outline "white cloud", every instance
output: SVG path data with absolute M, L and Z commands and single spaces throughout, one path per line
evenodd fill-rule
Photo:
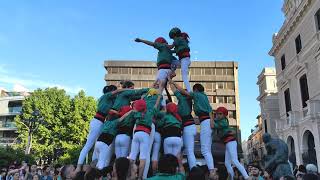
M 3 84 L 12 85 L 16 85 L 24 87 L 26 89 L 35 89 L 39 88 L 56 87 L 60 89 L 64 89 L 67 93 L 74 94 L 78 93 L 81 89 L 82 91 L 84 89 L 79 86 L 71 86 L 60 84 L 53 83 L 37 79 L 36 77 L 40 77 L 39 76 L 31 74 L 30 74 L 26 76 L 25 75 L 29 73 L 24 74 L 24 77 L 24 78 L 19 77 L 7 69 L 5 65 L 0 65 L 0 83 Z

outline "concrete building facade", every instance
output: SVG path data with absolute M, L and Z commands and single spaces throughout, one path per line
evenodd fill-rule
M 277 137 L 276 123 L 280 118 L 278 92 L 277 87 L 276 72 L 275 68 L 264 68 L 258 77 L 257 85 L 259 86 L 259 95 L 257 98 L 258 102 L 259 101 L 261 112 L 261 117 L 262 133 L 268 133 L 275 137 L 276 135 Z
M 265 152 L 264 145 L 262 138 L 262 136 L 264 132 L 263 125 L 263 121 L 261 115 L 257 116 L 257 125 L 251 130 L 251 134 L 248 138 L 247 143 L 247 157 L 248 163 L 258 162 L 259 163 L 261 162 Z
M 22 103 L 25 98 L 26 93 L 14 92 L 8 92 L 4 90 L 0 90 L 0 146 L 4 146 L 13 144 L 16 140 L 17 136 L 16 130 L 17 132 L 17 128 L 14 121 L 15 116 L 20 114 L 22 110 Z
M 320 99 L 320 0 L 285 0 L 282 9 L 285 15 L 285 21 L 278 33 L 273 35 L 273 45 L 269 53 L 273 57 L 275 61 L 278 92 L 280 113 L 280 119 L 276 123 L 276 127 L 279 137 L 288 143 L 290 154 L 295 156 L 297 165 L 302 164 L 313 163 L 320 167 Z

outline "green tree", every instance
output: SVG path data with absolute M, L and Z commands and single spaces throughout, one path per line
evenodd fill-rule
M 20 162 L 24 161 L 28 163 L 34 164 L 35 162 L 34 158 L 30 155 L 25 155 L 23 151 L 18 149 L 15 149 L 11 147 L 0 147 L 0 167 L 6 167 L 12 164 L 16 161 L 16 162 Z
M 48 162 L 56 161 L 60 157 L 66 156 L 71 150 L 79 148 L 84 143 L 88 131 L 89 123 L 95 112 L 96 108 L 96 102 L 94 98 L 85 95 L 84 91 L 80 91 L 73 99 L 63 90 L 56 88 L 47 88 L 43 90 L 39 89 L 35 90 L 29 97 L 27 97 L 23 103 L 22 114 L 15 118 L 18 129 L 19 137 L 18 137 L 21 143 L 17 144 L 17 147 L 23 149 L 26 147 L 28 134 L 28 130 L 26 125 L 24 119 L 28 119 L 32 116 L 32 112 L 36 109 L 39 110 L 41 115 L 44 119 L 44 123 L 39 125 L 38 129 L 33 132 L 31 152 L 36 158 Z

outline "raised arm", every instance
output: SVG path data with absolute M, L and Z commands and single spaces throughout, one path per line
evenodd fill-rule
M 156 103 L 155 102 L 154 108 L 157 108 L 160 102 L 160 100 L 162 96 L 162 95 L 159 94 L 157 98 Z
M 118 89 L 114 91 L 112 91 L 112 95 L 115 95 L 121 92 L 129 90 L 129 91 L 133 91 L 134 89 L 125 88 L 123 89 Z
M 190 93 L 185 90 L 180 86 L 173 81 L 172 80 L 171 78 L 168 78 L 169 83 L 174 85 L 176 89 L 178 89 L 182 95 L 183 94 L 189 96 L 191 96 Z
M 154 43 L 150 41 L 141 39 L 140 38 L 136 38 L 135 41 L 136 42 L 141 42 L 150 46 L 154 46 Z
M 131 110 L 125 114 L 120 118 L 119 119 L 118 121 L 121 122 L 122 121 L 134 111 L 132 110 Z

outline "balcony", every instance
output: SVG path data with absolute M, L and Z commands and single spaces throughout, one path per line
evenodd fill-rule
M 17 130 L 17 128 L 15 122 L 3 122 L 5 123 L 0 123 L 0 130 L 3 131 L 13 131 Z
M 4 146 L 9 145 L 15 143 L 16 138 L 12 138 L 0 137 L 0 145 Z

